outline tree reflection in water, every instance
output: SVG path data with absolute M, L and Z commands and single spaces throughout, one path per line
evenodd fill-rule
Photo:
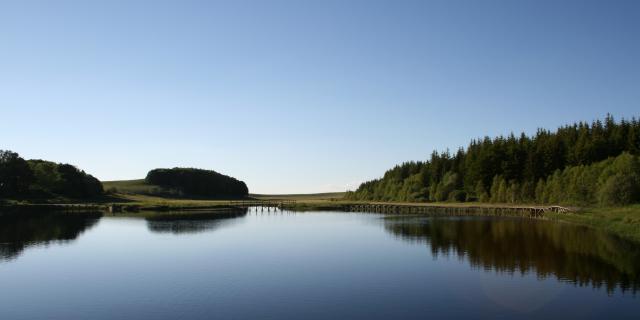
M 640 245 L 603 232 L 586 227 L 548 221 L 513 218 L 439 218 L 417 217 L 390 217 L 385 220 L 385 230 L 407 241 L 424 242 L 429 245 L 433 256 L 456 254 L 462 259 L 467 259 L 472 267 L 501 272 L 526 274 L 535 272 L 539 278 L 554 276 L 561 281 L 567 281 L 580 286 L 591 285 L 596 288 L 605 287 L 610 294 L 618 287 L 624 292 L 629 291 L 635 294 L 640 286 Z
M 61 244 L 65 244 L 74 240 L 83 232 L 95 226 L 103 214 L 96 212 L 68 213 L 56 212 L 21 212 L 0 213 L 0 262 L 12 260 L 18 257 L 26 248 L 31 246 L 48 245 L 52 243 Z
M 204 232 L 213 230 L 231 223 L 236 218 L 246 216 L 248 209 L 232 209 L 234 210 L 195 212 L 160 213 L 146 218 L 148 229 L 153 232 L 179 234 Z

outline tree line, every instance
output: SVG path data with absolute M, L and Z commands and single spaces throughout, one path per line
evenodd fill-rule
M 25 160 L 17 153 L 5 150 L 0 150 L 0 198 L 52 198 L 60 196 L 74 198 L 89 198 L 103 194 L 103 186 L 99 180 L 72 165 L 42 160 Z
M 418 202 L 425 201 L 467 201 L 525 203 L 533 203 L 622 205 L 640 202 L 640 124 L 637 119 L 615 121 L 609 114 L 603 121 L 597 120 L 591 123 L 581 122 L 559 128 L 554 132 L 540 128 L 533 137 L 522 134 L 472 140 L 466 149 L 460 148 L 454 155 L 449 152 L 433 152 L 429 160 L 403 163 L 386 172 L 383 177 L 363 183 L 356 191 L 347 193 L 347 198 L 355 200 L 404 201 Z
M 244 197 L 248 195 L 248 189 L 245 183 L 236 179 L 211 170 L 198 169 L 192 168 L 174 168 L 170 169 L 155 169 L 150 171 L 146 176 L 145 181 L 150 184 L 156 185 L 173 190 L 177 190 L 180 195 L 200 196 L 211 197 Z

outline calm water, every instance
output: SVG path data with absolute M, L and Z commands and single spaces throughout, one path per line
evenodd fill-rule
M 640 247 L 603 233 L 580 227 L 559 223 L 510 218 L 432 218 L 416 216 L 393 217 L 380 215 L 320 212 L 310 213 L 275 213 L 237 212 L 221 217 L 207 213 L 184 216 L 165 215 L 150 219 L 78 214 L 5 215 L 0 217 L 0 319 L 107 319 L 316 318 L 371 319 L 394 318 L 559 318 L 636 318 L 640 309 L 640 297 L 635 293 L 640 286 Z

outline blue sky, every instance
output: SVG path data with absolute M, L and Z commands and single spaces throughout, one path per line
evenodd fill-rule
M 465 146 L 473 138 L 555 127 L 576 121 L 603 118 L 608 112 L 618 118 L 640 116 L 640 1 L 147 1 L 0 1 L 0 149 L 10 149 L 27 158 L 40 158 L 74 164 L 103 180 L 143 178 L 150 168 L 184 166 L 212 169 L 245 180 L 253 193 L 294 193 L 344 190 L 383 174 L 388 168 L 404 161 L 426 159 L 432 151 Z

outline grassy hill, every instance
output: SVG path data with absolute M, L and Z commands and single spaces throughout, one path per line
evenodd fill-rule
M 263 200 L 279 199 L 286 200 L 324 200 L 341 199 L 345 196 L 345 192 L 332 192 L 330 193 L 325 193 L 303 194 L 276 194 L 272 195 L 262 194 L 250 194 L 250 197 Z
M 120 194 L 126 197 L 139 196 L 171 198 L 176 198 L 171 195 L 171 191 L 156 185 L 149 184 L 143 179 L 137 179 L 135 180 L 103 181 L 102 183 L 105 190 L 111 193 Z M 250 194 L 248 197 L 263 200 L 272 200 L 276 199 L 306 201 L 313 200 L 317 201 L 322 200 L 331 200 L 342 199 L 346 193 L 343 192 L 333 192 L 329 193 L 299 194 L 279 194 L 275 195 L 263 194 Z
M 153 185 L 146 183 L 144 179 L 138 179 L 134 180 L 130 180 L 108 181 L 102 181 L 103 186 L 105 191 L 114 193 L 133 194 L 153 194 L 164 191 L 161 187 Z

